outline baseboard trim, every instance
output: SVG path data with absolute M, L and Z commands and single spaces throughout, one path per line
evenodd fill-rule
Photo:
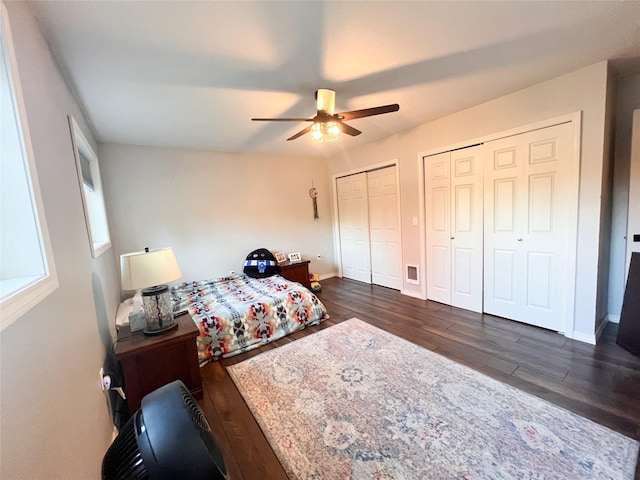
M 324 274 L 320 274 L 320 279 L 321 281 L 326 279 L 335 277 L 338 275 L 334 272 L 332 273 Z
M 620 322 L 620 315 L 618 315 L 608 314 L 606 317 L 606 321 L 613 323 L 619 324 Z
M 596 335 L 594 334 L 588 334 L 580 332 L 573 332 L 573 335 L 569 336 L 570 335 L 564 335 L 571 339 L 594 345 L 596 344 Z
M 421 292 L 418 292 L 404 289 L 400 292 L 404 295 L 408 296 L 422 300 L 426 300 L 426 298 L 422 296 Z

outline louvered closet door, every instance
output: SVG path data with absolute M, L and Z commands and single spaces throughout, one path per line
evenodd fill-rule
M 367 177 L 366 172 L 337 179 L 338 209 L 342 272 L 343 277 L 364 282 L 371 283 L 371 274 L 367 192 Z
M 478 312 L 482 312 L 483 300 L 483 242 L 482 147 L 471 147 L 433 156 L 427 158 L 425 171 L 427 247 L 427 297 L 432 300 Z
M 485 165 L 485 221 L 484 308 L 485 312 L 558 331 L 564 331 L 567 303 L 572 301 L 569 288 L 569 232 L 577 226 L 572 224 L 574 199 L 570 198 L 573 154 L 573 125 L 569 123 L 485 143 L 488 153 Z
M 371 255 L 371 267 L 372 283 L 394 289 L 402 289 L 400 250 L 400 230 L 398 208 L 397 179 L 395 166 L 367 172 L 370 241 Z

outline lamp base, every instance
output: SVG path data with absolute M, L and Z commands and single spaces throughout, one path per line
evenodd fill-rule
M 142 290 L 143 307 L 146 315 L 146 328 L 142 331 L 148 335 L 154 335 L 161 334 L 170 330 L 177 325 L 173 316 L 173 309 L 169 287 L 165 285 L 150 287 Z
M 173 329 L 174 328 L 178 326 L 178 323 L 174 321 L 172 324 L 156 329 L 151 329 L 148 327 L 143 330 L 143 333 L 147 335 L 152 335 L 150 336 L 161 334 Z

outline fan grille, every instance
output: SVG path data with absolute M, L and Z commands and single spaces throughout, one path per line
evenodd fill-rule
M 102 465 L 102 478 L 117 479 L 145 480 L 149 478 L 146 470 L 136 441 L 135 428 L 134 423 L 139 415 L 134 415 L 123 427 L 115 441 L 112 443 L 104 457 Z
M 224 460 L 219 449 L 214 440 L 211 428 L 205 416 L 197 402 L 183 384 L 181 384 L 181 392 L 184 403 L 193 424 L 198 431 L 200 437 L 211 456 L 216 468 L 221 476 L 216 478 L 224 478 L 226 471 Z
M 199 406 L 193 397 L 185 387 L 181 387 L 181 392 L 184 403 L 187 408 L 189 414 L 193 423 L 197 428 L 201 434 L 204 433 L 209 434 L 211 430 L 210 426 L 207 420 Z

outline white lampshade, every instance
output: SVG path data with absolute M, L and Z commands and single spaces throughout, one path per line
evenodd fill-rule
M 135 290 L 163 284 L 179 279 L 182 275 L 174 254 L 172 248 L 161 248 L 124 254 L 120 256 L 121 272 L 122 290 Z

